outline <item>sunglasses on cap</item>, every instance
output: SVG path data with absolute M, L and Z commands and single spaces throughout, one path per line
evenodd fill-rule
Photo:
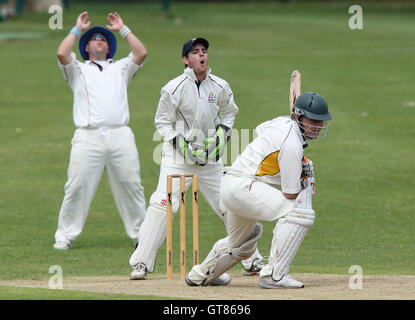
M 107 43 L 107 39 L 101 34 L 94 34 L 96 35 L 92 35 L 90 39 L 89 38 L 89 42 L 91 40 L 102 41 L 106 41 Z

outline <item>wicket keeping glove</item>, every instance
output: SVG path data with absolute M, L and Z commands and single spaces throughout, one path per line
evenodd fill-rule
M 224 125 L 220 124 L 217 128 L 216 134 L 214 137 L 210 137 L 205 139 L 206 152 L 208 160 L 213 160 L 218 161 L 222 156 L 225 150 L 227 142 L 231 135 L 231 129 Z
M 181 154 L 186 160 L 190 160 L 193 163 L 202 166 L 206 165 L 206 153 L 204 149 L 199 147 L 199 148 L 190 142 L 186 141 L 183 136 L 180 134 L 173 139 L 173 146 L 177 149 L 178 149 Z

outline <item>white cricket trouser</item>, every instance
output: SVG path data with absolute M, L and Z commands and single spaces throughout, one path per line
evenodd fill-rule
M 72 242 L 79 236 L 85 223 L 92 200 L 95 194 L 104 169 L 106 169 L 110 186 L 120 215 L 122 219 L 126 233 L 133 241 L 137 241 L 140 227 L 145 215 L 146 206 L 144 190 L 141 184 L 139 158 L 132 130 L 128 126 L 114 128 L 84 129 L 77 129 L 72 140 L 72 146 L 68 171 L 68 179 L 64 188 L 65 193 L 58 221 L 58 226 L 55 236 L 56 241 Z
M 170 142 L 165 142 L 163 146 L 162 159 L 158 184 L 156 191 L 152 194 L 147 212 L 139 233 L 139 244 L 129 261 L 130 265 L 133 266 L 139 263 L 145 263 L 148 272 L 154 272 L 154 265 L 158 250 L 163 243 L 166 237 L 166 211 L 167 175 L 176 174 L 194 174 L 198 175 L 198 189 L 213 210 L 223 219 L 223 214 L 219 206 L 220 186 L 220 182 L 222 178 L 222 174 L 223 165 L 220 163 L 209 164 L 205 166 L 194 165 L 185 163 L 182 158 L 178 155 Z M 177 212 L 179 205 L 180 183 L 180 179 L 173 179 L 172 190 L 172 195 L 173 213 Z M 186 189 L 192 184 L 192 178 L 186 178 Z M 187 205 L 188 209 L 192 205 Z
M 294 208 L 295 200 L 291 200 L 284 197 L 281 191 L 265 183 L 253 178 L 233 175 L 228 173 L 223 177 L 221 187 L 221 198 L 226 208 L 230 211 L 227 216 L 227 225 L 229 240 L 229 245 L 234 248 L 238 247 L 245 242 L 254 230 L 255 226 L 258 221 L 274 221 L 287 215 Z

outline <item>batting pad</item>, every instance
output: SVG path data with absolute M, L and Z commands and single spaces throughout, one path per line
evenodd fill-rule
M 204 285 L 208 285 L 214 280 L 238 263 L 243 260 L 248 258 L 256 251 L 257 247 L 257 242 L 260 238 L 262 234 L 263 228 L 261 224 L 257 223 L 253 232 L 247 241 L 237 248 L 230 250 L 226 247 L 227 243 L 223 242 L 218 241 L 215 245 L 213 249 L 204 262 L 208 270 L 206 281 L 205 280 Z
M 279 219 L 273 232 L 273 239 L 271 247 L 269 263 L 273 268 L 272 274 L 273 279 L 277 281 L 289 273 L 290 266 L 309 228 L 314 225 L 315 213 L 311 206 L 312 187 L 310 186 L 301 192 L 296 199 L 296 204 L 291 212 L 286 217 Z M 261 272 L 261 276 L 265 276 L 265 274 L 269 268 L 265 268 L 264 273 Z

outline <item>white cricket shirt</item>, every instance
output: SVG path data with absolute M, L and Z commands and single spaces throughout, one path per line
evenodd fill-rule
M 204 146 L 204 139 L 215 135 L 217 125 L 222 124 L 232 129 L 234 123 L 235 115 L 239 110 L 234 101 L 233 94 L 228 83 L 224 80 L 210 73 L 209 67 L 204 81 L 200 83 L 199 88 L 196 84 L 197 79 L 193 69 L 186 68 L 183 74 L 168 82 L 161 90 L 161 95 L 155 117 L 155 125 L 158 131 L 165 141 L 169 141 L 180 133 L 184 136 L 186 140 L 196 142 Z
M 102 72 L 97 65 L 88 60 L 83 63 L 77 60 L 75 53 L 71 53 L 72 62 L 66 65 L 62 65 L 58 59 L 58 64 L 62 71 L 65 79 L 74 93 L 73 112 L 74 125 L 78 128 L 91 128 L 124 126 L 128 124 L 129 120 L 129 110 L 127 94 L 127 87 L 133 77 L 142 65 L 138 66 L 133 61 L 131 52 L 127 57 L 114 62 L 112 59 L 107 60 L 108 64 L 104 62 Z
M 303 150 L 306 143 L 296 122 L 292 120 L 288 117 L 284 116 L 260 124 L 256 129 L 257 136 L 237 158 L 231 167 L 231 169 L 256 178 L 266 183 L 274 185 L 283 192 L 293 194 L 298 193 L 301 189 L 300 180 L 302 169 Z

